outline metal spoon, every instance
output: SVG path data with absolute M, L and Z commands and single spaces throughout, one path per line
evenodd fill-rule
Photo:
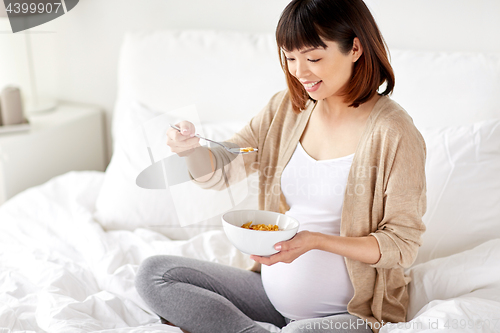
M 241 148 L 234 148 L 228 147 L 225 145 L 219 142 L 215 141 L 202 137 L 197 134 L 193 135 L 195 136 L 206 141 L 212 142 L 213 143 L 219 145 L 229 152 L 235 154 L 244 154 L 256 152 L 259 150 L 256 148 L 252 148 L 255 150 L 251 151 L 241 151 Z M 180 132 L 181 132 L 181 130 L 178 126 L 170 124 L 170 126 Z

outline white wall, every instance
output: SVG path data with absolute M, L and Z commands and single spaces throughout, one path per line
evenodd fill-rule
M 126 31 L 166 29 L 217 29 L 273 33 L 280 13 L 290 0 L 154 0 L 142 1 L 120 0 L 82 0 L 72 11 L 58 19 L 33 29 L 31 35 L 33 42 L 38 87 L 43 94 L 64 100 L 99 105 L 105 110 L 109 129 L 116 90 L 116 66 L 122 37 Z M 448 51 L 471 51 L 500 52 L 500 0 L 367 0 L 390 48 Z M 3 19 L 0 23 L 0 87 L 8 83 L 18 83 L 27 91 L 29 81 L 27 76 L 24 37 L 23 33 L 13 34 L 5 33 L 9 28 L 7 20 Z M 108 133 L 108 144 L 109 158 L 111 153 L 111 141 Z

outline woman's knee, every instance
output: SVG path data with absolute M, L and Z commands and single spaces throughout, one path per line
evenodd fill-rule
M 169 257 L 171 256 L 161 255 L 156 255 L 158 256 L 153 256 L 146 259 L 141 263 L 138 269 L 135 279 L 135 285 L 138 292 L 143 298 L 147 297 L 150 294 L 154 293 L 154 288 L 158 286 L 166 269 L 168 269 Z

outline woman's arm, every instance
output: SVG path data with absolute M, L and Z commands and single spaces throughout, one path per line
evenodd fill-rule
M 369 264 L 374 264 L 378 262 L 381 256 L 378 242 L 374 236 L 356 237 L 344 237 L 319 233 L 312 233 L 315 240 L 315 248 L 321 250 L 335 253 L 348 258 Z
M 276 250 L 280 250 L 280 252 L 269 257 L 251 256 L 251 259 L 266 265 L 271 265 L 278 262 L 290 263 L 306 252 L 314 249 L 326 251 L 333 253 L 355 260 L 369 264 L 374 264 L 378 262 L 381 256 L 379 246 L 377 241 L 374 236 L 358 237 L 344 237 L 333 235 L 329 235 L 317 232 L 301 231 L 295 237 L 288 241 L 277 243 L 275 246 Z
M 225 142 L 228 145 L 232 147 L 254 147 L 259 149 L 259 152 L 239 155 L 231 154 L 221 147 L 218 146 L 210 148 L 213 159 L 213 168 L 204 171 L 200 171 L 197 175 L 191 173 L 194 183 L 205 189 L 222 190 L 226 188 L 226 183 L 235 184 L 243 180 L 250 174 L 258 170 L 259 162 L 258 156 L 263 153 L 260 145 L 263 137 L 267 132 L 275 114 L 287 93 L 287 89 L 275 94 L 264 108 L 255 116 L 251 119 L 249 123 Z M 200 151 L 199 155 L 193 157 L 187 161 L 189 170 L 196 173 L 195 169 L 199 161 L 204 161 L 206 169 L 211 165 L 207 162 L 208 152 L 203 156 L 203 151 Z M 197 180 L 199 176 L 203 180 Z

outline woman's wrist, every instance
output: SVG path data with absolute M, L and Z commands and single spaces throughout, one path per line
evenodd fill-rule
M 211 152 L 209 148 L 201 146 L 193 149 L 186 157 L 186 162 L 188 169 L 190 173 L 196 180 L 200 182 L 204 182 L 210 179 L 214 173 L 215 167 L 214 159 Z
M 322 242 L 324 241 L 322 236 L 324 235 L 323 233 L 315 232 L 309 232 L 310 236 L 309 235 L 310 239 L 309 243 L 311 244 L 311 250 L 322 250 Z

